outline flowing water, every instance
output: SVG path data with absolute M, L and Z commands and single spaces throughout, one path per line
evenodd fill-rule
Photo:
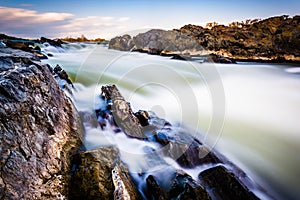
M 74 98 L 79 111 L 91 112 L 95 107 L 99 106 L 98 97 L 101 85 L 113 83 L 117 85 L 126 100 L 130 102 L 134 110 L 142 109 L 154 111 L 158 116 L 190 128 L 195 137 L 199 137 L 205 143 L 224 155 L 231 161 L 241 168 L 256 182 L 266 189 L 270 195 L 278 199 L 300 199 L 299 187 L 300 183 L 300 84 L 299 66 L 249 63 L 225 64 L 202 63 L 172 60 L 168 57 L 163 57 L 131 52 L 123 52 L 111 50 L 104 46 L 93 44 L 70 44 L 61 49 L 45 48 L 45 51 L 51 52 L 54 56 L 44 61 L 54 66 L 59 63 L 68 73 L 76 83 L 77 91 Z M 125 153 L 136 154 L 135 159 L 146 159 L 138 153 L 145 147 L 142 141 L 132 140 L 120 135 L 114 137 L 86 123 L 86 144 L 88 148 L 94 148 L 98 146 L 110 144 L 117 144 Z M 134 166 L 133 162 L 129 162 L 130 169 L 138 169 L 142 166 Z M 155 162 L 155 159 L 149 159 L 139 163 Z M 160 165 L 165 165 L 163 161 Z

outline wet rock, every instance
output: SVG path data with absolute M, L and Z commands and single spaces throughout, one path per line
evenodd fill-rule
M 213 54 L 210 54 L 208 55 L 211 60 L 215 63 L 231 64 L 235 64 L 236 63 L 234 59 L 222 56 L 221 55 L 212 53 Z
M 147 139 L 147 138 L 143 132 L 142 126 L 140 123 L 138 118 L 134 115 L 129 103 L 125 101 L 124 97 L 121 95 L 119 91 L 115 85 L 108 85 L 102 87 L 102 93 L 101 95 L 109 106 L 111 107 L 111 113 L 113 117 L 115 124 L 122 129 L 122 130 L 127 136 L 136 138 L 141 139 Z M 102 115 L 106 115 L 105 112 L 97 112 L 99 113 L 105 113 Z
M 204 200 L 211 199 L 208 194 L 202 186 L 194 180 L 189 175 L 184 172 L 180 170 L 177 170 L 174 174 L 172 178 L 169 183 L 171 187 L 167 188 L 166 188 L 161 181 L 157 181 L 158 178 L 152 175 L 149 175 L 146 180 L 147 186 L 149 190 L 149 197 L 147 198 L 158 199 L 178 199 L 182 200 L 186 199 L 195 199 Z
M 234 174 L 228 170 L 223 166 L 217 166 L 212 168 L 211 168 L 204 171 L 199 174 L 199 178 L 201 182 L 208 192 L 209 191 L 210 191 L 210 195 L 215 199 L 247 199 L 256 200 L 260 199 L 258 198 L 242 184 Z
M 76 156 L 75 161 L 76 166 L 72 176 L 72 183 L 70 191 L 71 193 L 70 199 L 84 199 L 88 200 L 99 199 L 141 199 L 140 195 L 131 177 L 125 164 L 121 162 L 119 152 L 117 148 L 112 146 L 108 146 L 97 149 L 80 153 Z
M 172 55 L 171 59 L 179 60 L 183 60 L 187 61 L 191 60 L 191 57 L 187 55 L 183 55 L 177 54 L 173 56 Z
M 73 84 L 65 70 L 62 69 L 60 65 L 57 64 L 54 68 L 53 71 L 54 76 L 58 82 L 61 88 L 68 92 L 68 93 L 72 95 L 73 93 L 72 89 L 75 89 Z
M 62 45 L 64 42 L 59 39 L 55 40 L 50 39 L 43 37 L 41 37 L 40 40 L 41 43 L 46 43 L 46 42 L 50 44 L 52 46 L 58 47 L 62 47 Z
M 121 36 L 117 37 L 114 38 L 110 40 L 109 45 L 109 49 L 114 49 L 122 51 L 128 51 L 132 50 L 133 46 L 134 48 L 134 43 L 131 37 L 131 36 L 126 34 L 126 35 Z
M 216 155 L 198 140 L 193 137 L 183 129 L 175 127 L 165 127 L 164 129 L 158 130 L 154 136 L 157 142 L 164 146 L 161 149 L 164 155 L 168 156 L 175 160 L 183 167 L 194 168 L 192 167 L 199 166 L 205 164 L 210 164 L 217 163 L 221 162 Z
M 0 91 L 0 180 L 0 199 L 63 199 L 68 197 L 68 187 L 70 178 L 69 174 L 71 167 L 71 156 L 76 153 L 82 143 L 83 137 L 83 132 L 79 116 L 74 106 L 70 100 L 59 87 L 52 74 L 50 66 L 31 60 L 34 56 L 27 53 L 5 47 L 5 51 L 0 50 L 1 52 L 0 58 L 1 62 Z
M 137 112 L 133 114 L 137 117 L 139 121 L 142 126 L 145 126 L 149 125 L 148 119 L 149 121 L 149 115 L 147 111 L 140 110 Z
M 29 52 L 35 55 L 40 59 L 47 59 L 48 57 L 44 54 L 41 51 L 38 46 L 35 46 L 34 48 L 35 42 L 31 40 L 18 39 L 20 40 L 7 40 L 6 43 L 7 47 L 9 47 L 15 49 L 19 49 L 23 51 Z

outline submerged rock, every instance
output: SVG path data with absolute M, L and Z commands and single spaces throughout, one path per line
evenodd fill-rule
M 140 195 L 132 179 L 126 166 L 120 159 L 119 151 L 116 147 L 110 146 L 103 147 L 94 150 L 83 152 L 77 155 L 74 162 L 76 166 L 72 176 L 72 183 L 70 191 L 70 199 L 83 199 L 87 200 L 102 199 L 141 199 Z
M 68 197 L 68 187 L 70 179 L 69 173 L 71 168 L 71 156 L 76 153 L 83 141 L 83 130 L 79 116 L 74 106 L 70 100 L 59 87 L 52 74 L 50 66 L 31 60 L 36 57 L 34 55 L 6 48 L 4 53 L 1 48 L 0 61 L 1 61 L 0 92 L 0 195 L 0 199 L 64 199 Z

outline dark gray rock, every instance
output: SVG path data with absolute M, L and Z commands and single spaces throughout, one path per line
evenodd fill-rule
M 0 199 L 63 199 L 68 197 L 68 187 L 70 178 L 69 174 L 71 166 L 71 156 L 76 153 L 82 143 L 83 137 L 83 132 L 79 116 L 74 106 L 70 100 L 59 87 L 56 81 L 53 77 L 50 66 L 31 60 L 36 58 L 34 55 L 16 50 L 7 48 L 1 49 L 0 56 L 1 69 L 0 78 L 0 190 Z
M 156 177 L 152 175 L 149 175 L 146 179 L 146 183 L 149 191 L 148 196 L 149 199 L 155 199 L 160 200 L 167 199 L 171 199 L 186 200 L 190 199 L 205 200 L 211 199 L 208 194 L 202 186 L 194 180 L 189 175 L 184 172 L 180 170 L 177 170 L 173 175 L 169 183 L 170 187 L 168 189 L 164 189 L 166 188 L 161 181 L 162 177 Z
M 210 191 L 210 195 L 217 199 L 239 200 L 240 199 L 258 200 L 260 198 L 258 198 L 247 188 L 243 185 L 233 173 L 228 170 L 223 166 L 217 166 L 212 168 L 211 168 L 204 171 L 200 173 L 199 178 L 203 185 L 206 189 L 208 191 Z

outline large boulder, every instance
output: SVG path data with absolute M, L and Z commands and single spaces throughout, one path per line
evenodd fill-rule
M 35 56 L 19 51 L 6 48 L 0 55 L 0 69 L 1 73 L 0 80 L 0 168 L 0 199 L 63 199 L 68 197 L 68 187 L 70 179 L 71 160 L 71 156 L 76 153 L 83 140 L 83 130 L 79 116 L 74 106 L 71 101 L 60 88 L 53 76 L 50 66 L 32 60 Z
M 83 199 L 87 200 L 102 199 L 142 199 L 129 173 L 128 169 L 124 163 L 120 159 L 119 152 L 117 148 L 113 146 L 106 146 L 94 150 L 88 151 L 83 152 L 77 155 L 75 159 L 76 168 L 73 173 L 72 178 L 71 192 L 70 199 Z
M 136 36 L 132 38 L 128 35 L 123 36 L 114 38 L 110 41 L 109 48 L 118 50 L 127 51 L 131 50 L 143 52 L 146 52 L 150 54 L 158 54 L 156 55 L 165 54 L 181 54 L 187 52 L 192 54 L 196 54 L 203 50 L 203 49 L 195 39 L 184 34 L 176 31 L 169 31 L 154 29 L 145 33 L 141 33 Z

